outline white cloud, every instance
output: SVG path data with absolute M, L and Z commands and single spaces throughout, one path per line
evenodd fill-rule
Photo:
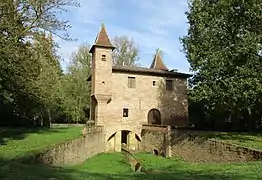
M 77 42 L 65 43 L 67 42 L 60 42 L 60 48 L 59 52 L 64 58 L 67 61 L 71 53 L 77 49 L 77 46 L 84 42 L 93 43 L 102 21 L 104 20 L 110 37 L 126 35 L 133 38 L 135 42 L 139 45 L 141 52 L 141 64 L 147 66 L 151 63 L 152 59 L 143 59 L 145 58 L 152 57 L 157 47 L 164 51 L 165 62 L 168 66 L 177 68 L 182 71 L 188 72 L 188 64 L 185 59 L 184 55 L 180 52 L 181 46 L 178 38 L 184 34 L 187 28 L 185 15 L 184 14 L 187 9 L 186 0 L 163 0 L 159 1 L 151 0 L 130 0 L 128 5 L 123 4 L 120 6 L 120 0 L 112 0 L 108 1 L 102 0 L 82 0 L 79 2 L 83 5 L 76 11 L 70 13 L 74 17 L 70 17 L 72 25 L 73 26 L 70 32 L 79 39 Z M 128 10 L 128 8 L 133 8 L 133 10 L 126 12 L 131 14 L 125 14 L 125 9 Z M 131 3 L 134 7 L 128 7 Z M 123 17 L 127 19 L 122 20 Z

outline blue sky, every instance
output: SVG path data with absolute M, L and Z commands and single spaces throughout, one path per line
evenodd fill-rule
M 187 11 L 187 0 L 80 0 L 81 7 L 70 8 L 68 12 L 63 14 L 62 18 L 69 20 L 70 24 L 73 27 L 68 31 L 71 37 L 77 39 L 77 41 L 69 42 L 56 39 L 59 44 L 58 54 L 63 58 L 62 67 L 65 68 L 68 64 L 69 59 L 72 53 L 76 51 L 79 45 L 83 43 L 93 44 L 102 22 L 104 22 L 108 34 L 111 39 L 115 36 L 127 36 L 133 39 L 140 50 L 140 64 L 145 67 L 149 67 L 153 59 L 153 55 L 158 47 L 163 51 L 163 60 L 169 69 L 177 69 L 182 72 L 189 72 L 189 65 L 183 52 L 181 52 L 182 46 L 179 40 L 179 37 L 186 35 L 188 26 L 185 11 Z

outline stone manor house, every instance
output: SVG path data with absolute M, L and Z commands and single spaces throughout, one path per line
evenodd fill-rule
M 124 142 L 128 146 L 130 150 L 134 150 L 138 148 L 141 141 L 141 132 L 143 124 L 165 125 L 176 126 L 187 126 L 188 122 L 188 104 L 186 91 L 187 89 L 187 78 L 192 75 L 178 72 L 175 70 L 169 70 L 162 61 L 160 54 L 156 52 L 150 68 L 138 67 L 133 67 L 113 66 L 112 61 L 112 53 L 114 49 L 107 34 L 105 26 L 103 24 L 90 51 L 92 58 L 92 73 L 88 80 L 91 81 L 91 93 L 90 120 L 94 120 L 96 125 L 100 125 L 104 127 L 106 147 L 106 151 L 121 151 L 121 146 Z

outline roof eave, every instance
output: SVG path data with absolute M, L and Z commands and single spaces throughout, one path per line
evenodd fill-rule
M 112 49 L 112 51 L 116 48 L 113 46 L 108 46 L 96 44 L 92 45 L 92 46 L 89 51 L 89 53 L 93 53 L 93 52 L 96 46 L 97 47 L 108 49 Z
M 178 72 L 162 71 L 147 71 L 137 70 L 123 69 L 115 67 L 114 68 L 113 66 L 112 71 L 119 72 L 125 72 L 130 73 L 143 74 L 159 76 L 166 77 L 179 77 L 188 78 L 193 76 L 193 75 L 185 73 Z

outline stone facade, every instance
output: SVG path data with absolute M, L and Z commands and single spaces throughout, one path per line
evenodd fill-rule
M 92 74 L 90 78 L 92 86 L 91 95 L 90 119 L 95 121 L 96 125 L 103 125 L 106 138 L 106 150 L 111 151 L 120 151 L 122 143 L 128 144 L 129 150 L 134 150 L 139 147 L 141 140 L 141 132 L 143 124 L 153 124 L 177 126 L 187 126 L 188 120 L 188 116 L 187 97 L 186 93 L 187 87 L 187 79 L 190 75 L 168 70 L 165 66 L 159 54 L 157 52 L 150 68 L 128 67 L 117 67 L 112 65 L 112 54 L 114 49 L 106 33 L 104 25 L 98 35 L 95 42 L 90 51 L 92 54 Z

